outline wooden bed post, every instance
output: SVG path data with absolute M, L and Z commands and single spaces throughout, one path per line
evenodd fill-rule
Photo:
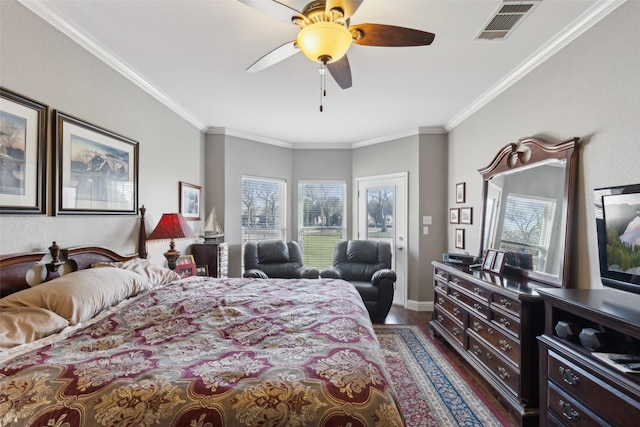
M 139 258 L 146 259 L 148 254 L 147 252 L 146 241 L 145 218 L 146 209 L 143 204 L 139 209 L 141 216 L 141 221 L 139 231 L 139 237 L 138 246 Z

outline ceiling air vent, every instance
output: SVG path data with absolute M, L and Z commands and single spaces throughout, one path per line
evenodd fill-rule
M 531 13 L 541 0 L 516 1 L 512 0 L 507 0 L 502 3 L 499 8 L 490 19 L 488 23 L 485 27 L 478 35 L 475 39 L 492 40 L 506 38 L 515 28 L 523 22 L 525 17 Z

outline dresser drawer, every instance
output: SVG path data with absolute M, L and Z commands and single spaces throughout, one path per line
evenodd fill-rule
M 607 425 L 586 408 L 562 390 L 556 387 L 553 383 L 548 383 L 547 395 L 548 397 L 547 407 L 549 412 L 558 420 L 558 425 L 575 426 L 582 426 L 586 427 L 591 426 L 598 427 Z
M 470 309 L 474 311 L 478 314 L 483 316 L 484 318 L 488 318 L 489 314 L 489 308 L 487 302 L 481 299 L 475 299 L 468 295 L 458 287 L 454 284 L 450 284 L 449 289 L 449 295 L 454 299 L 466 305 Z
M 434 269 L 434 279 L 438 281 L 444 281 L 445 283 L 448 282 L 449 278 L 449 273 L 446 271 L 437 267 L 435 268 Z
M 435 293 L 437 298 L 436 302 L 441 309 L 447 312 L 463 324 L 465 323 L 466 317 L 466 312 L 459 305 L 446 295 L 438 288 Z
M 516 316 L 508 315 L 494 308 L 491 310 L 492 316 L 492 322 L 515 336 L 515 338 L 520 338 L 520 320 Z
M 600 416 L 612 423 L 618 425 L 629 424 L 630 419 L 636 420 L 640 418 L 640 403 L 608 386 L 601 380 L 588 372 L 580 366 L 564 358 L 553 351 L 548 352 L 548 370 L 547 375 L 550 381 L 556 383 L 558 387 L 566 391 L 570 395 L 578 399 Z
M 493 293 L 491 297 L 491 303 L 496 305 L 502 309 L 514 315 L 518 316 L 520 312 L 520 301 L 514 298 L 508 297 L 498 293 Z
M 472 333 L 468 333 L 469 346 L 467 350 L 471 353 L 484 364 L 486 368 L 494 374 L 514 395 L 518 395 L 518 390 L 520 382 L 520 378 L 518 370 L 514 369 L 512 365 L 506 362 Z
M 508 335 L 492 324 L 478 317 L 470 315 L 469 318 L 469 328 L 489 343 L 503 356 L 511 361 L 517 366 L 519 366 L 521 358 L 520 351 L 520 343 L 512 337 Z
M 459 277 L 454 276 L 450 278 L 450 282 L 464 289 L 477 297 L 487 303 L 489 302 L 490 294 L 491 294 L 489 290 L 472 282 L 463 279 Z
M 450 318 L 446 313 L 445 315 L 437 304 L 434 311 L 434 320 L 438 322 L 449 334 L 457 340 L 460 345 L 464 345 L 464 327 L 460 324 L 454 320 Z

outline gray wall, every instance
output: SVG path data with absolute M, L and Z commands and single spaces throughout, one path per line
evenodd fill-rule
M 453 130 L 449 133 L 449 206 L 455 206 L 452 189 L 456 182 L 466 182 L 468 202 L 476 210 L 481 209 L 482 180 L 476 170 L 488 164 L 502 146 L 526 136 L 537 136 L 552 142 L 559 142 L 574 136 L 580 137 L 582 142 L 578 158 L 577 206 L 574 224 L 572 271 L 572 286 L 583 288 L 600 287 L 592 192 L 594 188 L 640 182 L 640 79 L 640 2 L 628 1 Z M 468 249 L 471 253 L 477 253 L 479 248 L 480 224 L 477 215 L 467 233 Z M 449 226 L 449 250 L 453 251 L 453 226 Z
M 2 1 L 0 5 L 0 86 L 47 104 L 51 110 L 56 109 L 139 142 L 140 151 L 139 174 L 139 202 L 147 207 L 147 231 L 152 230 L 163 212 L 177 212 L 179 203 L 179 180 L 202 186 L 203 133 L 111 68 L 18 3 Z M 106 246 L 120 252 L 129 253 L 137 250 L 138 217 L 132 216 L 91 215 L 87 216 L 4 216 L 0 217 L 0 250 L 2 254 L 46 249 L 54 239 L 63 247 L 89 244 Z M 168 242 L 149 242 L 151 257 L 163 262 L 162 253 L 168 249 Z M 178 249 L 183 249 L 193 241 L 185 240 L 177 242 Z M 48 172 L 47 193 L 52 194 L 51 176 Z M 201 227 L 200 222 L 189 222 L 198 231 Z

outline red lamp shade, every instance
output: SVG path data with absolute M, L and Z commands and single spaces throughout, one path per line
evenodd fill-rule
M 150 240 L 181 238 L 193 238 L 198 237 L 188 224 L 181 214 L 177 213 L 164 213 L 159 222 L 153 231 L 149 236 Z

